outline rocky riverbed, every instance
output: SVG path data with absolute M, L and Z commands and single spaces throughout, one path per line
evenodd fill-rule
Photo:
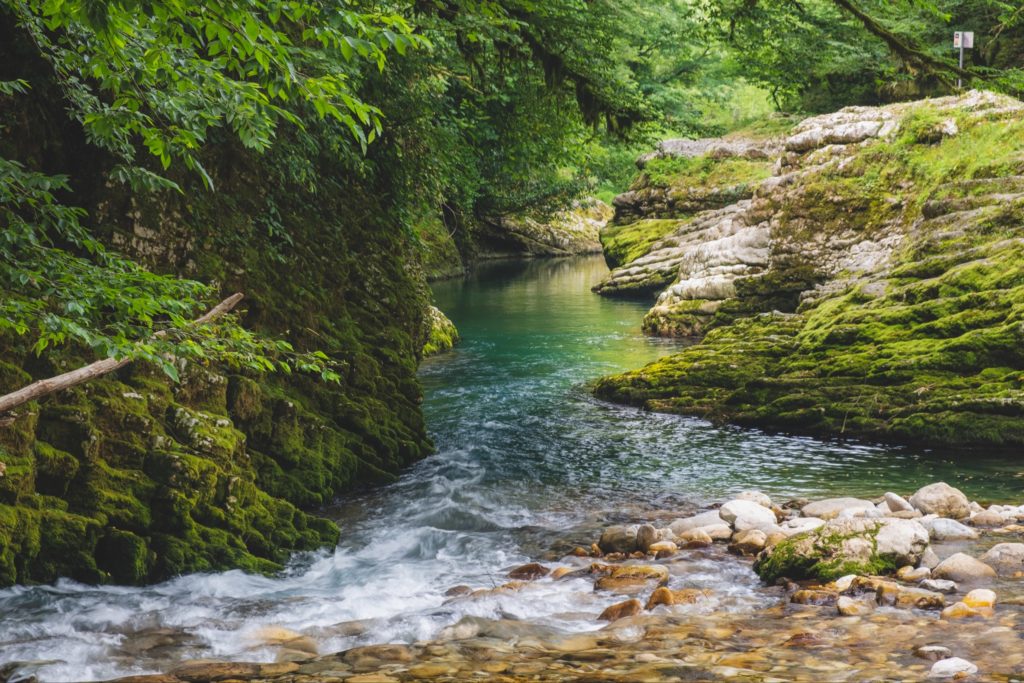
M 119 679 L 121 683 L 190 683 L 202 681 L 253 680 L 366 683 L 417 680 L 486 680 L 673 681 L 714 680 L 789 681 L 939 680 L 1014 681 L 1024 674 L 1024 505 L 980 505 L 945 483 L 935 483 L 905 496 L 889 491 L 873 499 L 847 498 L 778 501 L 751 490 L 704 511 L 679 517 L 670 510 L 648 513 L 636 523 L 605 527 L 593 544 L 513 568 L 487 586 L 452 586 L 447 604 L 452 607 L 501 599 L 508 610 L 503 619 L 476 617 L 471 612 L 427 642 L 368 645 L 321 657 L 315 635 L 268 627 L 250 635 L 262 641 L 263 663 L 190 661 L 164 674 Z M 533 599 L 549 599 L 555 592 L 576 594 L 578 611 L 541 623 L 523 617 L 519 606 Z M 31 675 L 31 664 L 7 668 L 22 680 Z M 151 634 L 154 648 L 175 634 Z M 355 622 L 335 626 L 354 632 L 366 626 Z

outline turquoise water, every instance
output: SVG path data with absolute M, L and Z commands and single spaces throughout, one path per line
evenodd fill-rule
M 343 526 L 343 540 L 334 551 L 298 557 L 286 573 L 275 577 L 250 576 L 237 571 L 187 576 L 146 588 L 92 587 L 65 581 L 55 586 L 0 590 L 0 663 L 15 662 L 12 680 L 35 674 L 41 681 L 94 680 L 169 669 L 184 659 L 202 657 L 271 662 L 281 653 L 266 641 L 266 627 L 286 628 L 313 639 L 323 654 L 363 644 L 428 639 L 465 616 L 519 619 L 572 632 L 598 628 L 595 616 L 616 597 L 595 593 L 589 580 L 538 582 L 532 590 L 451 602 L 444 592 L 458 584 L 487 588 L 500 584 L 511 567 L 533 559 L 554 560 L 574 546 L 593 543 L 603 525 L 617 520 L 671 519 L 745 488 L 759 488 L 778 500 L 839 494 L 877 496 L 890 489 L 904 494 L 935 480 L 947 480 L 978 500 L 1020 501 L 1024 464 L 985 452 L 953 455 L 916 449 L 833 443 L 711 425 L 700 420 L 649 413 L 595 401 L 586 384 L 604 374 L 634 368 L 678 348 L 678 343 L 642 337 L 639 330 L 646 303 L 602 299 L 588 291 L 607 272 L 600 256 L 577 259 L 488 264 L 470 279 L 436 285 L 436 301 L 458 326 L 465 340 L 454 352 L 424 362 L 425 416 L 439 452 L 410 469 L 395 484 L 343 500 L 328 512 Z M 687 579 L 720 595 L 717 611 L 751 610 L 770 601 L 747 565 L 730 559 L 710 557 L 694 561 Z

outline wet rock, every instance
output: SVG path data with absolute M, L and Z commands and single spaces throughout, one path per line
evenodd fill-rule
M 364 666 L 375 666 L 382 662 L 395 663 L 405 663 L 415 661 L 415 652 L 410 646 L 399 644 L 383 644 L 381 645 L 370 645 L 353 648 L 343 653 L 343 659 L 357 667 Z
M 971 524 L 978 527 L 996 527 L 1000 526 L 1005 522 L 1005 518 L 1001 514 L 990 511 L 981 511 L 971 515 L 970 520 Z
M 890 519 L 879 520 L 857 519 L 835 519 L 814 530 L 796 535 L 759 554 L 754 567 L 763 580 L 771 582 L 783 576 L 795 579 L 829 580 L 851 573 L 871 575 L 895 571 L 896 567 L 908 564 L 916 565 L 928 543 L 928 531 L 915 521 Z
M 772 508 L 772 503 L 770 497 L 759 491 L 745 491 L 735 495 L 735 500 L 741 500 L 753 502 L 766 508 Z
M 680 536 L 687 530 L 711 526 L 721 525 L 724 521 L 720 515 L 718 510 L 713 510 L 690 517 L 678 519 L 671 523 L 669 527 L 676 536 Z
M 802 589 L 795 592 L 791 597 L 791 602 L 797 604 L 823 606 L 836 604 L 840 594 L 833 591 L 821 589 Z
M 636 615 L 642 611 L 643 607 L 640 601 L 635 598 L 614 604 L 608 607 L 599 615 L 598 620 L 605 621 L 615 621 L 622 618 Z
M 637 549 L 637 536 L 640 525 L 619 525 L 605 528 L 597 545 L 603 553 L 617 552 L 630 553 Z
M 446 591 L 444 595 L 448 597 L 459 597 L 463 596 L 468 595 L 474 591 L 471 587 L 464 585 L 459 585 L 451 588 Z
M 957 553 L 939 563 L 932 572 L 933 577 L 940 579 L 948 579 L 959 583 L 974 582 L 996 577 L 996 572 L 992 567 L 964 553 Z
M 250 633 L 249 637 L 253 642 L 264 646 L 281 647 L 311 655 L 318 655 L 318 645 L 313 639 L 301 633 L 279 626 L 264 626 Z
M 647 524 L 643 524 L 637 529 L 636 540 L 636 549 L 642 552 L 647 553 L 651 544 L 661 540 L 659 532 L 653 525 Z
M 815 517 L 827 520 L 835 518 L 845 511 L 858 511 L 875 510 L 874 504 L 870 501 L 847 497 L 842 497 L 822 500 L 810 503 L 802 508 L 801 512 L 804 517 Z
M 931 547 L 927 547 L 922 554 L 918 565 L 933 570 L 940 563 L 940 559 Z
M 871 612 L 875 609 L 875 603 L 865 600 L 852 598 L 848 596 L 839 596 L 836 602 L 837 611 L 840 615 L 847 616 L 862 616 Z
M 910 583 L 918 583 L 931 577 L 931 570 L 926 567 L 915 567 L 907 565 L 900 568 L 895 575 L 897 579 Z
M 941 615 L 941 619 L 952 620 L 979 617 L 983 617 L 987 616 L 984 611 L 970 607 L 963 602 L 957 602 L 942 610 Z
M 453 675 L 458 673 L 458 668 L 449 664 L 437 663 L 424 663 L 409 667 L 408 673 L 415 678 L 423 678 L 427 679 Z
M 804 532 L 813 530 L 824 525 L 826 521 L 822 519 L 814 517 L 800 517 L 783 522 L 779 527 L 780 531 L 789 536 Z
M 957 677 L 964 675 L 972 675 L 978 672 L 978 667 L 969 661 L 955 657 L 939 660 L 934 663 L 929 673 L 929 678 L 938 679 L 945 679 Z
M 773 547 L 779 543 L 787 539 L 789 535 L 780 531 L 773 531 L 767 535 L 764 548 L 768 548 Z
M 969 500 L 961 491 L 943 482 L 939 482 L 921 488 L 912 496 L 909 502 L 917 509 L 926 514 L 933 514 L 954 519 L 960 519 L 969 517 L 971 513 Z
M 767 543 L 767 534 L 759 529 L 750 529 L 737 532 L 733 537 L 733 541 L 729 546 L 729 551 L 735 554 L 744 555 L 754 555 L 764 549 Z
M 659 565 L 626 565 L 612 568 L 608 575 L 601 578 L 595 583 L 595 589 L 623 593 L 635 593 L 646 589 L 653 583 L 664 585 L 669 581 L 669 572 L 666 567 Z
M 938 541 L 965 540 L 978 538 L 979 533 L 975 530 L 954 520 L 945 518 L 936 518 L 932 519 L 925 519 L 921 522 L 928 530 L 932 539 Z
M 687 589 L 673 590 L 666 587 L 659 587 L 651 594 L 646 605 L 646 609 L 650 610 L 657 606 L 662 605 L 668 606 L 686 604 L 694 604 L 710 597 L 711 592 L 707 590 L 695 589 L 691 588 Z
M 746 500 L 732 500 L 723 505 L 719 512 L 721 518 L 732 525 L 736 531 L 741 531 L 751 529 L 761 529 L 775 527 L 777 520 L 775 514 L 770 510 L 754 502 Z
M 529 563 L 520 566 L 509 572 L 508 577 L 517 580 L 534 580 L 546 576 L 551 572 L 548 568 L 538 563 Z
M 995 569 L 1000 576 L 1013 576 L 1024 570 L 1024 543 L 999 543 L 991 548 L 978 559 Z
M 899 495 L 892 492 L 887 492 L 884 494 L 885 502 L 891 512 L 909 512 L 914 510 L 914 508 L 909 502 Z
M 692 529 L 682 533 L 677 539 L 680 544 L 685 548 L 695 548 L 706 547 L 712 545 L 714 541 L 712 537 L 703 529 Z M 729 527 L 724 528 L 729 529 Z
M 994 608 L 997 598 L 996 593 L 989 589 L 976 589 L 969 592 L 963 599 L 963 603 L 972 608 Z
M 733 530 L 731 526 L 723 522 L 719 524 L 703 527 L 693 530 L 695 532 L 701 532 L 714 541 L 723 541 L 728 540 L 732 537 Z
M 909 608 L 929 610 L 936 609 L 934 610 L 942 609 L 945 605 L 945 597 L 940 593 L 934 592 L 918 588 L 907 588 L 899 590 L 896 596 L 894 606 L 901 608 Z
M 556 567 L 550 574 L 551 579 L 556 581 L 564 578 L 576 572 L 580 572 L 580 569 L 573 567 Z
M 926 579 L 920 583 L 920 586 L 928 590 L 949 594 L 954 593 L 958 591 L 958 584 L 953 581 L 940 579 Z
M 850 589 L 854 582 L 858 577 L 853 574 L 848 574 L 833 581 L 827 584 L 826 588 L 842 593 Z
M 168 673 L 178 679 L 195 683 L 234 680 L 247 680 L 267 675 L 281 675 L 298 670 L 299 665 L 295 663 L 265 664 L 224 662 L 194 661 L 183 663 L 173 669 Z
M 923 645 L 915 648 L 913 653 L 916 657 L 932 661 L 936 661 L 952 657 L 952 652 L 948 647 L 937 645 Z
M 659 557 L 669 556 L 677 553 L 679 549 L 678 545 L 672 541 L 663 540 L 651 544 L 648 548 L 648 552 L 654 554 Z

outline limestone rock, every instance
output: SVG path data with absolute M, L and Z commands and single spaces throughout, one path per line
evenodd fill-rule
M 943 482 L 938 482 L 921 488 L 912 496 L 909 502 L 917 509 L 926 514 L 936 514 L 942 517 L 948 517 L 954 519 L 960 519 L 969 517 L 971 513 L 969 500 L 961 491 Z
M 732 500 L 722 506 L 719 512 L 722 519 L 731 524 L 738 531 L 769 528 L 776 526 L 776 516 L 772 511 L 755 502 L 744 500 Z
M 690 517 L 678 519 L 671 523 L 669 527 L 676 536 L 680 536 L 684 532 L 692 529 L 723 524 L 724 522 L 718 510 L 712 510 Z
M 834 498 L 813 502 L 803 507 L 801 512 L 804 517 L 816 517 L 827 520 L 839 516 L 841 512 L 848 510 L 853 511 L 873 510 L 876 506 L 868 500 L 846 497 L 841 498 Z
M 1006 576 L 1013 576 L 1019 572 L 1024 571 L 1024 543 L 1000 543 L 991 548 L 978 559 L 984 563 L 994 568 L 999 575 Z
M 932 539 L 938 541 L 965 540 L 978 538 L 979 533 L 975 530 L 954 520 L 940 517 L 941 518 L 925 519 L 921 522 L 928 530 Z
M 935 578 L 951 580 L 960 583 L 973 582 L 996 577 L 996 572 L 992 567 L 964 553 L 957 553 L 939 563 L 934 569 L 932 574 Z
M 969 661 L 960 658 L 953 657 L 945 659 L 942 659 L 934 663 L 929 673 L 929 678 L 940 679 L 947 679 L 957 677 L 961 675 L 972 675 L 978 672 L 978 667 Z

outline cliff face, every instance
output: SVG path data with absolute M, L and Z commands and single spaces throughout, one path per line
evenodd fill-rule
M 204 162 L 218 190 L 209 192 L 190 177 L 178 177 L 183 193 L 139 193 L 101 182 L 110 161 L 89 146 L 61 110 L 61 96 L 43 71 L 32 78 L 33 95 L 1 113 L 2 123 L 18 133 L 0 142 L 0 151 L 50 173 L 65 173 L 104 241 L 155 269 L 219 284 L 224 292 L 242 291 L 247 295 L 241 312 L 245 326 L 289 340 L 298 349 L 322 349 L 340 362 L 341 383 L 329 384 L 302 377 L 249 375 L 226 368 L 181 364 L 179 385 L 143 363 L 21 409 L 15 422 L 0 428 L 0 584 L 46 582 L 65 576 L 89 582 L 146 583 L 186 572 L 239 567 L 255 571 L 278 570 L 292 552 L 334 544 L 340 530 L 314 512 L 344 490 L 388 480 L 431 449 L 419 407 L 421 392 L 414 373 L 426 333 L 427 294 L 415 249 L 392 216 L 386 175 L 358 174 L 337 150 L 315 144 L 315 133 L 301 138 L 284 134 L 268 155 L 256 157 L 228 141 L 210 141 Z M 0 392 L 76 367 L 92 359 L 83 349 L 67 349 L 37 357 L 13 339 L 0 339 Z
M 946 445 L 1024 445 L 1024 123 L 1024 103 L 978 91 L 963 96 L 876 108 L 852 108 L 804 121 L 786 138 L 771 175 L 752 188 L 749 198 L 684 219 L 643 256 L 614 271 L 605 288 L 655 270 L 647 264 L 671 260 L 673 279 L 645 320 L 647 331 L 664 334 L 706 335 L 700 343 L 638 371 L 602 380 L 596 389 L 598 396 L 651 408 L 798 432 Z

